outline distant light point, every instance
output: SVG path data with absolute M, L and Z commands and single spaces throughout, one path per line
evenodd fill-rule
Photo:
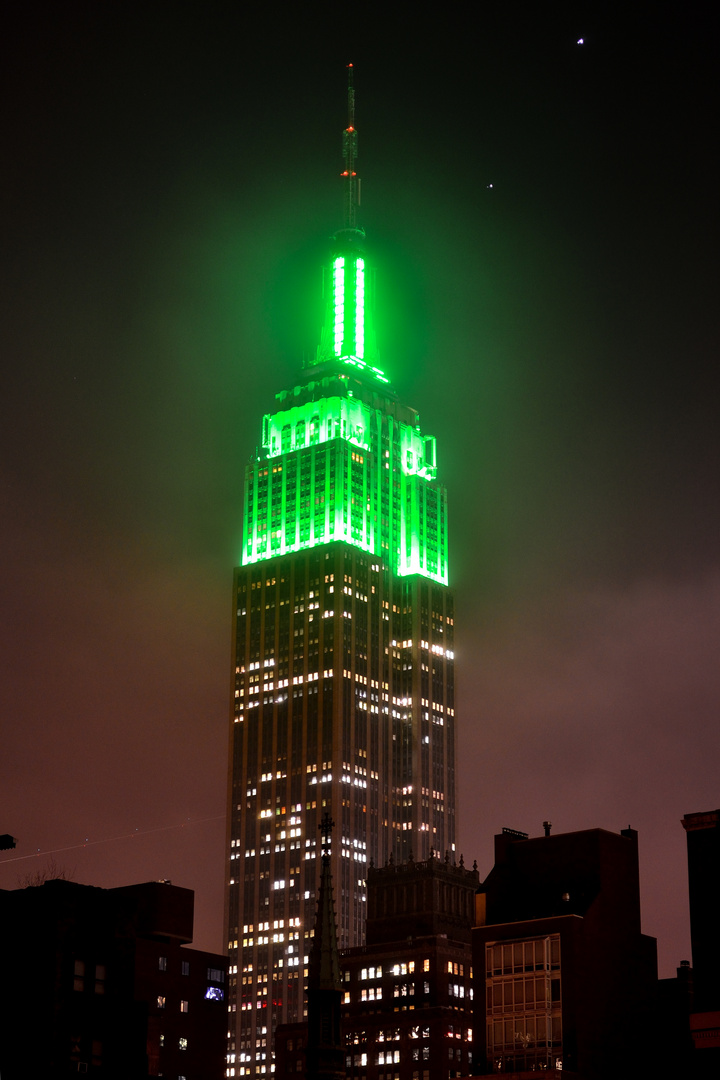
M 581 38 L 577 40 L 577 44 L 579 45 L 583 45 L 584 44 L 584 40 L 585 39 Z

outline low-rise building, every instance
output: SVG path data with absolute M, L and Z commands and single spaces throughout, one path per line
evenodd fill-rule
M 687 840 L 688 872 L 691 942 L 693 963 L 693 999 L 689 1017 L 689 1029 L 694 1051 L 692 1058 L 693 1076 L 704 1079 L 720 1075 L 720 988 L 718 984 L 718 965 L 720 961 L 720 925 L 717 900 L 718 894 L 717 882 L 720 875 L 720 810 L 716 810 L 686 814 L 682 821 Z
M 0 1042 L 0 1073 L 4 1080 L 24 1080 L 29 1076 L 59 1077 L 88 1073 L 119 1080 L 161 1076 L 194 1080 L 219 1080 L 224 1075 L 227 1008 L 225 997 L 226 957 L 185 947 L 192 941 L 194 893 L 160 881 L 109 890 L 52 879 L 41 885 L 0 893 L 0 998 L 4 1034 Z
M 449 856 L 444 860 L 433 857 L 421 862 L 410 861 L 369 870 L 366 946 L 346 951 L 341 958 L 343 985 L 343 1023 L 346 1075 L 354 1080 L 441 1080 L 468 1075 L 472 1064 L 472 1018 L 473 982 L 471 940 L 475 893 L 479 882 L 478 872 L 450 862 Z
M 657 1052 L 655 1005 L 657 986 L 656 941 L 641 933 L 637 833 L 631 828 L 616 834 L 599 829 L 550 836 L 549 822 L 544 837 L 529 839 L 526 834 L 504 829 L 495 839 L 495 865 L 478 894 L 477 926 L 473 933 L 473 960 L 476 987 L 475 1008 L 476 1073 L 484 1075 L 496 1072 L 519 1074 L 556 1069 L 587 1080 L 651 1075 Z

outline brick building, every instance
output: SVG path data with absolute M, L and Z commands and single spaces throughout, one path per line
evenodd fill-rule
M 410 861 L 369 870 L 367 945 L 346 951 L 342 958 L 344 1001 L 343 1029 L 346 1047 L 346 1074 L 355 1080 L 441 1080 L 469 1074 L 472 1062 L 472 978 L 471 933 L 475 894 L 479 881 L 477 870 L 452 864 L 448 855 L 445 860 L 432 857 L 422 862 Z
M 472 935 L 475 982 L 476 1074 L 499 1072 L 518 1074 L 555 1069 L 590 1080 L 650 1075 L 656 1051 L 655 997 L 657 989 L 656 940 L 641 934 L 637 834 L 632 828 L 617 834 L 598 829 L 551 836 L 549 822 L 544 837 L 529 839 L 526 834 L 505 830 L 495 838 L 495 865 L 478 895 L 478 924 Z
M 224 1046 L 226 1031 L 226 957 L 185 947 L 192 941 L 194 893 L 160 881 L 109 890 L 53 879 L 37 887 L 0 892 L 0 1004 L 4 1033 L 0 1043 L 0 1073 L 4 1080 L 18 1080 L 29 1076 L 62 1077 L 86 1073 L 119 1080 L 162 1076 L 192 1080 L 219 1080 L 224 1074 Z

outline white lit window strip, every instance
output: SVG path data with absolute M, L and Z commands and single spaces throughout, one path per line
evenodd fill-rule
M 333 275 L 334 309 L 334 351 L 336 356 L 341 356 L 344 334 L 344 280 L 345 274 L 344 267 L 345 261 L 343 257 L 339 257 L 334 260 Z
M 355 307 L 355 349 L 357 357 L 361 360 L 364 356 L 364 318 L 365 296 L 364 260 L 360 257 L 356 262 L 356 284 Z

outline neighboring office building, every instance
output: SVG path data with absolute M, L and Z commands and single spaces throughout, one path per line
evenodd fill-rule
M 449 857 L 445 860 L 432 857 L 423 862 L 393 863 L 368 871 L 368 907 L 367 944 L 341 953 L 343 1013 L 344 1071 L 349 1080 L 441 1080 L 468 1075 L 472 1065 L 473 988 L 471 954 L 471 929 L 479 880 L 477 870 L 451 863 Z M 276 1040 L 276 1080 L 312 1078 L 312 1042 L 307 1023 L 280 1026 Z
M 699 1011 L 720 1010 L 720 921 L 718 917 L 718 881 L 720 877 L 720 809 L 708 812 L 687 814 L 682 820 L 687 840 L 689 901 L 694 994 L 694 1006 Z
M 272 1072 L 272 1042 L 277 1023 L 301 1020 L 320 869 L 318 826 L 326 810 L 337 824 L 331 854 L 341 950 L 365 942 L 367 864 L 455 849 L 454 607 L 448 586 L 446 490 L 436 481 L 435 439 L 422 433 L 416 411 L 401 403 L 379 366 L 371 323 L 372 274 L 357 216 L 356 136 L 353 91 L 349 88 L 350 119 L 344 134 L 345 219 L 335 236 L 327 272 L 327 314 L 317 355 L 262 421 L 261 445 L 246 470 L 242 564 L 234 573 L 233 696 L 230 730 L 226 922 L 230 961 L 229 1075 L 254 1077 Z
M 469 1075 L 472 1064 L 473 985 L 471 931 L 479 873 L 450 861 L 449 853 L 445 860 L 431 857 L 421 862 L 392 863 L 368 872 L 367 945 L 346 951 L 342 956 L 344 999 L 343 1029 L 346 1048 L 345 1064 L 347 1077 L 356 1080 L 440 1080 Z
M 224 956 L 181 947 L 192 940 L 194 893 L 161 881 L 107 890 L 54 879 L 39 886 L 0 892 L 0 989 L 3 1036 L 0 1042 L 0 1074 L 4 1080 L 17 1080 L 31 1076 L 58 1077 L 88 1073 L 119 1080 L 144 1080 L 147 1076 L 184 1077 L 188 1080 L 219 1080 L 223 1076 L 226 1027 L 225 975 L 227 962 Z
M 472 935 L 475 982 L 475 1072 L 483 1075 L 496 1072 L 523 1074 L 552 1068 L 588 1080 L 651 1075 L 658 1048 L 654 1005 L 657 986 L 656 940 L 641 934 L 637 834 L 632 828 L 616 834 L 596 829 L 552 836 L 547 822 L 545 836 L 536 839 L 507 829 L 495 838 L 495 865 L 478 894 L 478 924 Z
M 694 1064 L 697 1076 L 720 1076 L 720 985 L 719 981 L 720 947 L 720 923 L 718 913 L 718 879 L 720 875 L 720 810 L 687 814 L 682 821 L 687 837 L 691 942 L 693 962 L 693 1003 L 690 1018 L 691 1035 L 697 1054 Z
M 697 1076 L 694 1070 L 695 1053 L 690 1030 L 690 1015 L 692 1011 L 694 995 L 693 973 L 690 961 L 681 961 L 674 977 L 659 979 L 658 986 L 657 1015 L 658 1019 L 658 1038 L 662 1040 L 662 1059 L 664 1066 L 664 1075 L 675 1078 L 685 1078 Z

